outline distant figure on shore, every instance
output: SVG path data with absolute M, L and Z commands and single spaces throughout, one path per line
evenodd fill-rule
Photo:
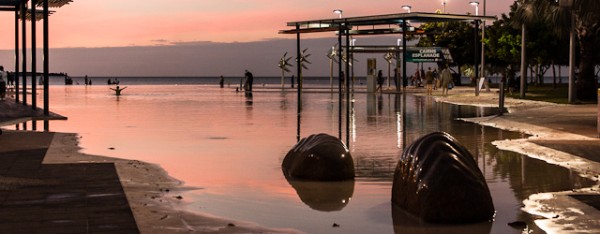
M 8 86 L 14 86 L 15 77 L 14 73 L 6 72 L 7 74 L 7 80 L 8 78 L 7 82 Z
M 128 87 L 120 88 L 117 84 L 116 88 L 110 88 L 110 89 L 115 91 L 116 92 L 116 96 L 120 96 L 121 95 L 121 91 L 127 88 Z
M 412 85 L 414 85 L 416 87 L 420 87 L 421 83 L 421 77 L 419 69 L 417 68 L 413 77 L 413 79 L 411 79 Z
M 111 84 L 118 85 L 120 83 L 118 79 L 116 78 L 113 79 L 115 80 L 111 80 L 110 77 L 107 82 L 108 85 L 113 85 Z
M 382 86 L 384 82 L 383 73 L 382 75 L 382 70 L 379 70 L 377 76 L 377 87 L 376 91 L 378 91 L 382 92 Z
M 7 85 L 6 87 L 6 82 L 7 72 L 4 71 L 4 67 L 2 66 L 0 66 L 0 100 L 4 100 L 6 93 Z
M 432 95 L 433 89 L 433 84 L 434 80 L 433 73 L 431 70 L 431 67 L 428 67 L 428 71 L 425 74 L 426 87 L 427 91 L 427 95 Z
M 341 84 L 342 88 L 345 88 L 345 83 L 346 85 L 345 80 L 345 75 L 344 71 L 342 71 L 340 72 L 340 76 Z
M 252 91 L 253 79 L 253 74 L 247 70 L 245 70 L 245 74 L 244 76 L 246 80 L 245 83 L 244 87 L 246 91 Z
M 88 77 L 86 74 L 84 80 L 85 85 L 88 85 Z
M 222 74 L 220 77 L 219 83 L 220 87 L 220 88 L 224 88 L 224 78 Z
M 448 90 L 452 88 L 454 85 L 453 78 L 452 80 L 452 75 L 447 65 L 446 64 L 440 74 L 440 79 L 441 83 L 442 93 L 444 96 L 448 94 Z
M 394 76 L 393 78 L 395 87 L 398 88 L 398 69 L 396 68 L 394 68 Z
M 440 85 L 440 81 L 438 72 L 437 68 L 435 68 L 432 73 L 433 75 L 433 80 L 434 78 L 433 85 L 433 90 L 437 90 L 438 86 Z
M 291 88 L 294 88 L 294 78 L 295 78 L 293 74 L 291 77 Z

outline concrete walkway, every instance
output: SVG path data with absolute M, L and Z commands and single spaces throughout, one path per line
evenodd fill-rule
M 502 129 L 526 133 L 530 136 L 523 139 L 501 140 L 493 142 L 499 149 L 512 151 L 545 161 L 552 164 L 560 165 L 596 182 L 595 186 L 588 188 L 576 189 L 568 191 L 534 194 L 524 201 L 523 210 L 541 218 L 534 220 L 537 226 L 550 233 L 600 233 L 600 140 L 598 136 L 598 105 L 594 104 L 576 105 L 565 105 L 516 99 L 506 99 L 505 105 L 510 111 L 502 115 L 465 119 L 463 120 Z M 463 105 L 486 106 L 498 106 L 498 92 L 482 92 L 478 97 L 474 96 L 471 89 L 461 87 L 451 91 L 449 97 L 437 96 L 438 101 Z
M 139 233 L 135 220 L 115 169 L 114 163 L 75 164 L 41 164 L 53 138 L 54 133 L 20 132 L 4 132 L 0 139 L 0 196 L 0 233 Z
M 3 131 L 0 137 L 0 233 L 139 233 L 136 223 L 113 163 L 42 164 L 43 160 L 54 137 L 54 133 L 44 132 L 33 132 Z M 29 120 L 58 119 L 66 118 L 53 113 L 45 117 L 42 110 L 23 105 L 10 99 L 0 101 L 0 126 L 7 125 Z

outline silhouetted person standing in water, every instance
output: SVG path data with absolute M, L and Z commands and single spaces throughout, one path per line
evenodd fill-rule
M 247 70 L 245 70 L 245 76 L 246 80 L 245 85 L 245 90 L 251 92 L 252 90 L 253 78 L 253 74 Z
M 116 88 L 112 89 L 114 88 L 110 88 L 110 89 L 115 91 L 116 92 L 116 96 L 120 96 L 121 95 L 121 91 L 127 88 L 127 87 L 122 88 L 122 90 L 117 84 Z
M 220 88 L 223 88 L 224 86 L 224 78 L 221 74 L 219 82 Z

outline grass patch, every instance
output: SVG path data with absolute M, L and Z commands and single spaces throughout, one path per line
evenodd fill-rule
M 553 103 L 562 104 L 569 104 L 568 99 L 568 84 L 558 84 L 555 88 L 553 84 L 545 84 L 540 86 L 533 85 L 529 85 L 526 91 L 524 99 L 529 100 L 549 102 Z M 515 98 L 516 99 L 520 99 L 519 90 L 515 90 L 512 95 L 507 93 L 507 97 Z M 575 104 L 589 104 L 596 103 L 598 102 L 587 101 L 583 102 L 578 100 Z

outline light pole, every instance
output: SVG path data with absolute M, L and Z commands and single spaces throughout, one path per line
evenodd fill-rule
M 447 0 L 443 0 L 442 2 L 443 8 L 443 12 L 441 13 L 446 13 L 446 8 Z
M 470 1 L 469 4 L 473 6 L 475 6 L 475 15 L 478 16 L 479 12 L 479 2 L 477 1 Z
M 413 8 L 409 5 L 403 5 L 401 8 L 405 10 L 409 13 L 411 13 L 411 8 Z
M 338 14 L 340 19 L 342 18 L 342 16 L 343 10 L 339 9 L 335 9 L 334 11 L 333 9 L 333 13 Z
M 481 44 L 482 48 L 481 53 L 481 73 L 483 77 L 486 77 L 485 70 L 485 44 L 484 40 L 485 36 L 485 30 L 486 22 L 484 19 L 482 22 L 482 35 Z M 486 16 L 486 0 L 483 0 L 483 16 Z M 486 78 L 486 91 L 490 91 L 489 89 L 490 87 Z

